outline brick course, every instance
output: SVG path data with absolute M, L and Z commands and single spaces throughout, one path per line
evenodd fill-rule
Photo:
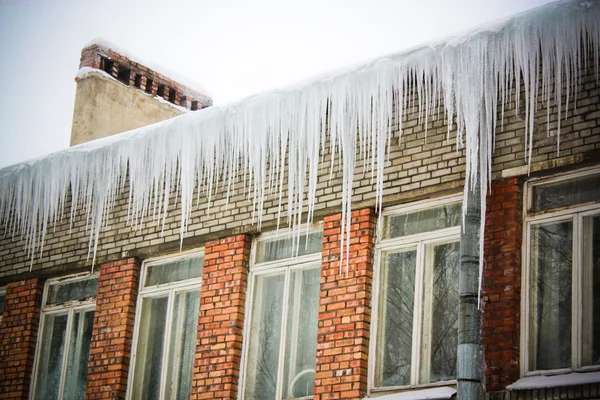
M 138 260 L 131 258 L 100 265 L 100 272 L 90 351 L 88 375 L 86 390 L 86 399 L 90 400 L 99 399 L 111 399 L 116 400 L 125 398 L 132 346 L 133 333 L 140 269 Z
M 363 399 L 367 390 L 367 379 L 370 323 L 371 315 L 371 294 L 374 248 L 375 216 L 373 209 L 363 209 L 352 212 L 350 239 L 347 268 L 345 260 L 340 271 L 340 255 L 341 213 L 324 218 L 323 244 L 317 344 L 317 353 L 314 396 L 314 400 L 337 399 Z
M 6 292 L 6 303 L 2 321 L 0 325 L 0 399 L 29 399 L 29 393 L 39 324 L 43 287 L 43 281 L 37 278 L 7 284 Z
M 507 385 L 517 380 L 520 376 L 519 363 L 521 278 L 522 216 L 522 184 L 518 177 L 492 181 L 491 191 L 486 200 L 487 204 L 484 249 L 485 267 L 483 282 L 483 294 L 488 300 L 484 305 L 482 336 L 486 366 L 485 374 L 487 391 L 500 391 Z
M 237 399 L 239 380 L 245 307 L 251 240 L 250 235 L 240 235 L 206 243 L 201 292 L 196 354 L 194 364 L 191 399 Z

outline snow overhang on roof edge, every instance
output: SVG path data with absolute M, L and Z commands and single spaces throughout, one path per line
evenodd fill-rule
M 171 189 L 177 186 L 181 203 L 180 237 L 182 241 L 192 208 L 194 187 L 205 194 L 209 203 L 219 183 L 229 191 L 237 173 L 249 173 L 250 181 L 245 183 L 245 191 L 253 190 L 252 205 L 259 230 L 262 219 L 264 197 L 287 190 L 287 221 L 301 222 L 305 194 L 308 207 L 307 221 L 312 221 L 320 151 L 325 149 L 327 124 L 332 160 L 341 159 L 343 172 L 342 221 L 342 247 L 350 245 L 344 238 L 350 224 L 351 200 L 357 149 L 372 162 L 364 162 L 367 169 L 372 168 L 376 178 L 377 204 L 381 206 L 384 162 L 392 128 L 400 134 L 409 99 L 414 94 L 420 120 L 425 124 L 443 106 L 449 129 L 457 123 L 456 142 L 467 149 L 465 193 L 473 187 L 476 179 L 481 180 L 482 230 L 485 222 L 485 191 L 490 178 L 492 151 L 497 119 L 497 105 L 504 112 L 505 104 L 525 102 L 527 155 L 530 161 L 535 105 L 538 99 L 557 106 L 560 121 L 575 93 L 582 61 L 592 62 L 598 71 L 600 48 L 600 4 L 593 2 L 552 3 L 457 39 L 381 58 L 341 74 L 317 79 L 303 86 L 263 93 L 227 107 L 212 107 L 118 135 L 94 141 L 0 170 L 0 220 L 7 233 L 24 237 L 33 264 L 35 254 L 41 255 L 47 227 L 63 217 L 67 193 L 71 193 L 70 219 L 76 209 L 83 209 L 89 220 L 90 252 L 94 262 L 100 229 L 117 195 L 121 193 L 128 177 L 130 185 L 128 223 L 139 226 L 146 216 L 164 222 Z M 524 81 L 525 99 L 519 99 L 519 91 L 511 98 L 514 81 Z M 287 150 L 289 179 L 284 186 L 281 177 Z M 537 81 L 542 78 L 542 93 L 538 92 Z M 397 127 L 390 124 L 395 111 Z

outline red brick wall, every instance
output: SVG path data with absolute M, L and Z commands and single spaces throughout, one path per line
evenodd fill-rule
M 121 399 L 125 398 L 131 352 L 140 267 L 139 263 L 134 257 L 114 262 L 100 265 L 100 272 L 90 351 L 88 378 L 86 390 L 86 399 Z
M 237 399 L 240 369 L 240 362 L 242 347 L 242 339 L 251 239 L 250 235 L 240 235 L 206 243 L 200 302 L 199 321 L 191 399 Z
M 483 294 L 488 301 L 484 302 L 483 325 L 483 342 L 486 366 L 485 374 L 487 391 L 503 390 L 506 386 L 519 378 L 520 305 L 521 285 L 522 207 L 522 194 L 521 183 L 518 178 L 510 178 L 491 182 L 491 193 L 487 197 L 487 205 L 484 248 L 485 266 L 483 285 Z
M 374 249 L 375 215 L 373 209 L 363 209 L 352 212 L 350 239 L 350 251 L 348 255 L 348 268 L 343 267 L 340 275 L 340 251 L 341 213 L 324 218 L 323 243 L 317 349 L 314 400 L 333 399 L 362 399 L 367 392 L 367 380 L 371 302 L 372 272 Z
M 6 301 L 2 322 L 0 326 L 0 399 L 28 399 L 40 316 L 40 312 L 43 289 L 43 282 L 36 278 L 7 284 Z

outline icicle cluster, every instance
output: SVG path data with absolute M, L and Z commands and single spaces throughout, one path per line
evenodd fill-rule
M 600 64 L 600 6 L 597 2 L 561 3 L 551 4 L 513 18 L 504 23 L 455 40 L 383 58 L 340 75 L 315 81 L 303 87 L 266 93 L 226 108 L 214 107 L 120 135 L 71 148 L 39 159 L 0 170 L 0 220 L 7 234 L 23 237 L 33 260 L 36 252 L 41 255 L 46 231 L 64 215 L 67 196 L 71 195 L 70 219 L 81 210 L 85 215 L 89 232 L 90 254 L 95 255 L 99 234 L 111 208 L 129 179 L 128 221 L 138 227 L 147 216 L 164 221 L 172 190 L 176 190 L 181 201 L 181 238 L 184 233 L 194 205 L 194 189 L 209 202 L 218 189 L 230 193 L 237 176 L 245 174 L 244 186 L 260 227 L 265 197 L 275 193 L 282 201 L 282 192 L 287 191 L 287 218 L 292 226 L 300 225 L 303 207 L 308 207 L 308 223 L 312 220 L 320 156 L 326 150 L 331 153 L 331 168 L 339 158 L 343 172 L 343 238 L 349 229 L 352 191 L 357 152 L 376 178 L 377 204 L 381 207 L 384 164 L 391 131 L 397 129 L 402 135 L 402 123 L 409 107 L 417 105 L 420 121 L 426 124 L 429 118 L 443 111 L 449 130 L 456 123 L 458 145 L 467 147 L 465 194 L 480 179 L 482 205 L 481 244 L 485 214 L 485 193 L 490 177 L 494 138 L 498 116 L 503 120 L 505 108 L 512 104 L 518 111 L 521 100 L 525 102 L 527 157 L 531 157 L 534 115 L 539 99 L 549 107 L 556 104 L 560 120 L 566 113 L 584 63 Z M 521 98 L 515 83 L 524 85 L 525 100 Z M 395 112 L 397 127 L 391 123 Z

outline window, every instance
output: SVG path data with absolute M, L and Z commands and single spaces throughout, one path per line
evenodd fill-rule
M 98 282 L 97 276 L 87 275 L 46 281 L 41 318 L 41 327 L 37 347 L 35 368 L 34 372 L 33 399 L 37 400 L 44 399 L 84 399 L 88 368 L 88 363 Z
M 374 306 L 375 311 L 372 321 L 372 336 L 370 364 L 370 390 L 385 390 L 452 381 L 456 379 L 458 311 L 459 300 L 458 293 L 460 222 L 462 212 L 460 198 L 451 198 L 434 202 L 422 203 L 407 207 L 386 210 L 383 214 L 383 226 L 379 235 L 376 251 Z
M 248 304 L 251 311 L 245 330 L 248 334 L 245 343 L 245 373 L 243 393 L 243 399 L 271 400 L 309 397 L 313 395 L 316 354 L 322 235 L 322 231 L 310 231 L 308 235 L 301 234 L 298 239 L 269 236 L 257 240 L 251 268 L 250 283 L 252 302 Z
M 596 169 L 588 171 L 530 183 L 527 188 L 526 241 L 524 279 L 522 349 L 524 373 L 553 370 L 563 371 L 594 369 L 600 365 L 600 172 Z
M 142 270 L 140 297 L 137 305 L 134 351 L 131 362 L 133 369 L 128 387 L 130 399 L 160 400 L 167 399 L 189 399 L 191 394 L 192 372 L 196 343 L 201 281 L 204 255 L 197 252 L 175 258 L 144 263 Z

